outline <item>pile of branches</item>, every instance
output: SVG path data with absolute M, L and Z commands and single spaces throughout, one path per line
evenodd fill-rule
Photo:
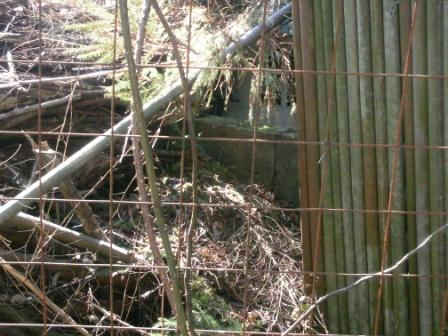
M 137 196 L 134 192 L 133 173 L 125 164 L 114 172 L 117 184 L 123 187 L 119 204 L 110 218 L 109 207 L 93 202 L 90 207 L 101 232 L 92 230 L 89 236 L 97 236 L 96 240 L 88 237 L 84 225 L 87 218 L 66 204 L 50 203 L 45 206 L 44 226 L 44 246 L 45 260 L 48 264 L 43 274 L 38 262 L 42 260 L 38 212 L 33 216 L 21 215 L 10 221 L 8 227 L 0 226 L 0 231 L 4 238 L 1 242 L 0 259 L 29 263 L 18 267 L 18 272 L 27 274 L 26 278 L 14 278 L 14 268 L 4 269 L 0 278 L 3 290 L 0 299 L 0 316 L 2 320 L 23 323 L 40 321 L 43 311 L 40 305 L 39 279 L 44 275 L 47 302 L 53 302 L 56 307 L 65 307 L 64 312 L 77 323 L 101 325 L 109 323 L 111 305 L 109 292 L 110 278 L 113 282 L 115 314 L 114 321 L 123 326 L 152 326 L 163 316 L 170 316 L 169 304 L 162 294 L 161 280 L 147 242 L 148 237 Z M 247 330 L 284 331 L 311 303 L 306 294 L 301 271 L 301 245 L 297 219 L 292 213 L 270 209 L 279 207 L 274 194 L 257 185 L 243 185 L 227 175 L 222 167 L 213 165 L 206 156 L 201 156 L 208 168 L 200 170 L 198 187 L 200 191 L 200 209 L 193 237 L 192 266 L 195 276 L 204 280 L 231 309 L 231 318 L 241 323 L 245 317 Z M 191 214 L 191 206 L 175 206 L 166 205 L 164 209 L 172 245 L 181 266 L 185 265 L 185 228 Z M 187 204 L 191 202 L 192 185 L 188 181 L 166 176 L 157 179 L 162 201 L 167 204 L 181 200 Z M 90 184 L 98 186 L 92 199 L 106 197 L 108 185 L 100 185 L 92 173 Z M 8 161 L 11 166 L 23 162 L 26 151 L 12 154 Z M 303 321 L 302 330 L 314 329 L 319 322 L 320 314 L 314 314 L 314 321 Z M 109 258 L 127 265 L 110 270 L 107 266 L 96 267 L 95 264 L 108 264 Z M 66 196 L 60 187 L 47 195 L 58 199 Z M 49 311 L 50 320 L 58 323 L 57 315 L 61 311 Z M 113 237 L 116 244 L 110 251 L 108 237 Z M 30 334 L 39 334 L 40 329 L 29 329 Z M 158 239 L 159 249 L 163 250 L 162 242 Z M 62 335 L 68 331 L 56 329 Z M 89 194 L 82 190 L 83 199 Z M 108 228 L 108 223 L 112 223 L 112 232 Z
M 78 108 L 84 106 L 108 106 L 110 101 L 106 96 L 104 87 L 110 85 L 111 81 L 107 79 L 108 71 L 104 72 L 102 68 L 94 67 L 89 67 L 89 73 L 82 73 L 80 68 L 76 63 L 70 64 L 77 59 L 68 54 L 66 50 L 79 46 L 84 40 L 83 34 L 65 29 L 70 20 L 77 22 L 87 20 L 86 15 L 78 6 L 62 1 L 43 1 L 41 8 L 38 1 L 22 0 L 5 0 L 0 3 L 0 118 L 3 129 L 31 128 L 27 122 L 36 117 L 39 109 L 43 111 L 45 130 L 52 130 L 62 123 L 63 116 L 56 121 L 51 119 L 70 110 L 74 107 Z
M 275 195 L 259 185 L 245 185 L 221 175 L 214 170 L 213 165 L 209 163 L 208 170 L 201 170 L 199 180 L 200 200 L 201 204 L 198 216 L 198 225 L 194 234 L 193 268 L 198 275 L 205 278 L 208 282 L 226 301 L 231 303 L 240 318 L 246 313 L 248 317 L 248 327 L 253 330 L 274 331 L 284 331 L 311 303 L 310 297 L 306 294 L 301 265 L 302 252 L 297 219 L 294 213 L 278 210 L 279 204 L 275 199 Z M 191 184 L 176 178 L 165 178 L 158 181 L 166 202 L 178 200 L 181 193 L 185 203 L 191 202 Z M 181 211 L 170 211 L 171 223 L 178 223 L 180 218 L 189 217 L 191 207 L 186 207 Z M 307 320 L 302 323 L 302 330 L 310 330 L 321 324 L 321 316 L 316 313 L 314 322 Z M 177 236 L 178 232 L 173 229 L 173 235 Z

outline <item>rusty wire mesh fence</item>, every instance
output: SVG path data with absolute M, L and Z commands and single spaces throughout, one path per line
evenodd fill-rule
M 448 298 L 447 284 L 448 132 L 448 1 L 363 1 L 347 0 L 247 1 L 84 1 L 8 0 L 0 6 L 0 75 L 0 179 L 2 204 L 0 208 L 0 334 L 11 335 L 214 335 L 322 335 L 446 335 Z

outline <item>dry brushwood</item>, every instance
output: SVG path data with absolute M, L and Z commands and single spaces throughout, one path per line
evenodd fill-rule
M 287 213 L 280 211 L 270 212 L 263 208 L 275 206 L 274 195 L 257 185 L 247 186 L 222 182 L 218 174 L 202 171 L 199 183 L 201 197 L 198 218 L 199 227 L 194 231 L 193 238 L 195 242 L 192 259 L 192 269 L 205 278 L 237 306 L 242 305 L 242 289 L 247 280 L 249 295 L 249 306 L 257 321 L 263 325 L 263 329 L 270 331 L 283 330 L 293 322 L 296 316 L 307 309 L 311 303 L 310 298 L 306 295 L 303 280 L 301 276 L 301 246 L 296 220 Z M 175 178 L 164 178 L 159 182 L 164 201 L 174 200 L 183 188 L 187 202 L 191 201 L 191 184 Z M 252 242 L 249 254 L 249 270 L 246 278 L 244 277 L 245 253 L 245 246 L 248 230 Z M 305 330 L 321 324 L 322 319 L 320 314 L 316 314 L 313 321 L 305 321 L 302 326 Z M 176 222 L 177 213 L 172 213 L 172 222 Z M 185 210 L 188 216 L 190 210 L 187 206 Z M 207 206 L 207 204 L 212 204 L 220 206 Z
M 100 240 L 108 241 L 108 237 L 104 233 L 98 223 L 91 208 L 87 203 L 81 202 L 73 204 L 73 206 L 75 213 L 81 222 L 86 233 Z M 42 168 L 46 171 L 48 171 L 61 163 L 61 154 L 51 149 L 46 141 L 41 142 L 40 144 L 36 144 L 32 138 L 28 135 L 24 134 L 30 143 L 36 156 L 40 156 Z M 65 199 L 83 199 L 82 195 L 76 187 L 71 178 L 68 178 L 61 182 L 58 186 Z
M 109 138 L 112 133 L 126 135 L 131 123 L 132 116 L 128 116 L 115 125 L 114 130 L 109 130 L 102 135 L 94 139 L 60 165 L 42 177 L 41 181 L 35 182 L 16 196 L 17 199 L 9 201 L 0 208 L 0 224 L 6 220 L 14 216 L 32 201 L 28 199 L 38 198 L 39 194 L 47 191 L 59 183 L 65 178 L 75 173 L 102 151 L 108 148 L 110 143 Z M 146 120 L 151 119 L 158 115 L 163 108 L 170 102 L 182 94 L 183 90 L 182 82 L 178 82 L 161 93 L 156 97 L 143 106 L 144 116 Z M 249 31 L 245 34 L 237 41 L 228 46 L 222 53 L 222 58 L 231 55 L 239 49 L 249 46 L 260 37 L 263 26 L 259 25 Z M 290 12 L 291 6 L 287 5 L 267 19 L 264 29 L 269 30 L 277 25 L 287 19 L 286 15 Z M 197 78 L 202 70 L 196 70 L 189 73 L 188 81 L 191 85 Z

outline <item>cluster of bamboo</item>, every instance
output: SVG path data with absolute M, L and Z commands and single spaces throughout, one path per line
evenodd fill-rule
M 359 274 L 379 272 L 393 264 L 445 223 L 448 206 L 447 152 L 445 147 L 448 141 L 448 61 L 448 5 L 447 1 L 379 0 L 366 1 L 346 0 L 293 1 L 293 14 L 295 33 L 296 97 L 299 139 L 307 145 L 299 145 L 299 168 L 301 192 L 301 208 L 310 208 L 302 213 L 302 228 L 305 269 L 327 273 L 308 279 L 318 293 L 331 292 L 354 282 Z M 446 325 L 446 274 L 448 267 L 446 236 L 439 235 L 394 273 L 375 278 L 342 295 L 335 296 L 327 301 L 326 314 L 331 332 L 398 335 L 439 335 Z M 417 275 L 404 277 L 403 273 Z

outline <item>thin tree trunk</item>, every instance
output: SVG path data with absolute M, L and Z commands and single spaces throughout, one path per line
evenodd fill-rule
M 190 221 L 187 229 L 186 240 L 187 245 L 186 254 L 186 265 L 189 269 L 192 265 L 193 243 L 193 237 L 197 222 L 199 196 L 198 179 L 198 152 L 196 138 L 196 134 L 193 121 L 193 117 L 191 109 L 191 104 L 190 87 L 183 66 L 177 43 L 177 39 L 172 32 L 156 0 L 152 0 L 153 6 L 161 22 L 169 36 L 171 43 L 173 47 L 173 51 L 180 75 L 184 92 L 184 116 L 187 122 L 188 132 L 190 139 L 192 162 L 192 188 L 193 204 Z M 191 271 L 187 270 L 185 274 L 185 280 L 184 285 L 186 293 L 186 308 L 190 334 L 195 336 L 194 327 L 194 320 L 192 308 L 191 286 Z M 187 45 L 190 46 L 190 37 Z M 187 63 L 189 60 L 189 55 L 187 55 Z
M 175 258 L 173 254 L 162 211 L 158 188 L 156 178 L 152 148 L 146 136 L 146 124 L 141 101 L 139 90 L 136 68 L 132 53 L 128 13 L 127 4 L 127 0 L 120 0 L 120 11 L 122 24 L 123 36 L 132 94 L 132 103 L 135 124 L 132 126 L 139 132 L 141 145 L 143 149 L 146 166 L 146 172 L 153 202 L 153 209 L 155 214 L 156 222 L 165 252 L 170 277 L 172 281 L 172 288 L 175 302 L 177 317 L 177 324 L 181 334 L 187 336 L 188 334 L 185 313 L 182 304 L 181 287 Z

